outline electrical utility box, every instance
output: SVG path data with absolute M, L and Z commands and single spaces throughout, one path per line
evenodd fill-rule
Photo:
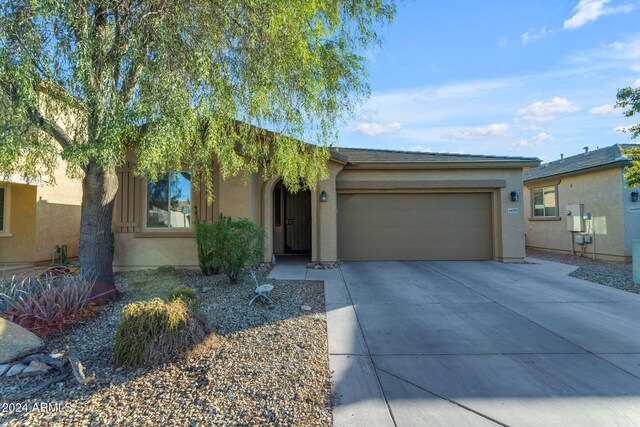
M 575 236 L 575 243 L 578 244 L 582 245 L 587 244 L 591 244 L 592 242 L 592 236 L 586 235 L 579 235 Z
M 573 204 L 568 204 L 566 208 L 565 213 L 567 220 L 567 230 L 574 232 L 583 232 L 585 229 L 584 221 L 583 217 L 584 213 L 584 204 L 575 203 Z

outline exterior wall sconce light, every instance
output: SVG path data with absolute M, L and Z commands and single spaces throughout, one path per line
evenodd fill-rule
M 511 201 L 513 202 L 517 202 L 519 201 L 519 197 L 518 193 L 515 190 L 510 193 Z
M 328 198 L 328 194 L 323 190 L 320 195 L 320 201 L 323 202 L 327 202 Z
M 638 202 L 639 196 L 639 192 L 635 191 L 634 190 L 631 194 L 631 202 L 635 203 Z

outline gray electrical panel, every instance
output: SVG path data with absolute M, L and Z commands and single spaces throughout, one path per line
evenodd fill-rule
M 567 230 L 575 232 L 584 232 L 585 228 L 583 216 L 584 212 L 584 204 L 574 203 L 572 204 L 568 204 L 565 212 L 567 220 Z
M 592 236 L 586 235 L 576 235 L 575 238 L 575 243 L 578 244 L 582 245 L 587 244 L 591 244 L 592 242 Z

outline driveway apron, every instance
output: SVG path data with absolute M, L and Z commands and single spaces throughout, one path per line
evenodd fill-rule
M 640 425 L 640 296 L 566 276 L 572 270 L 549 264 L 519 265 L 493 262 L 433 261 L 393 262 L 348 262 L 325 281 L 330 359 L 333 374 L 334 426 L 493 425 Z

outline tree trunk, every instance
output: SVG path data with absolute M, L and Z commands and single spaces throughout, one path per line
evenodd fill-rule
M 95 160 L 91 159 L 85 170 L 85 176 L 83 180 L 83 195 L 81 211 L 79 258 L 81 273 L 84 278 L 95 280 L 91 295 L 91 299 L 95 302 L 104 302 L 117 298 L 118 294 L 115 285 L 112 264 L 113 260 L 112 241 L 112 218 L 116 193 L 118 188 L 118 181 L 115 168 L 105 169 L 96 164 Z

